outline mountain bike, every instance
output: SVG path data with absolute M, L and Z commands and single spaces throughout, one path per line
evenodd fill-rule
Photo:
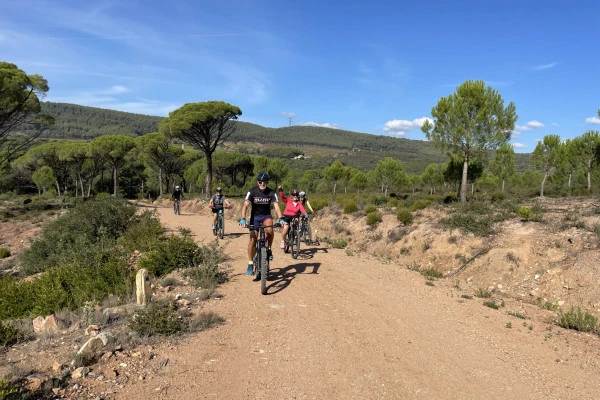
M 308 217 L 300 219 L 299 232 L 299 236 L 301 240 L 303 240 L 306 245 L 310 245 L 312 242 L 312 231 Z
M 219 239 L 223 239 L 224 235 L 224 229 L 225 225 L 224 216 L 224 208 L 222 208 L 218 210 L 217 216 L 217 220 L 213 234 L 217 236 Z M 230 207 L 226 207 L 228 208 L 232 208 L 231 205 Z
M 300 248 L 300 231 L 299 233 L 300 218 L 297 216 L 292 219 L 286 236 L 285 244 L 284 249 L 284 253 L 290 251 L 293 259 L 296 259 L 298 256 Z
M 174 214 L 179 215 L 180 215 L 180 199 L 175 199 L 173 206 L 174 212 Z
M 258 226 L 258 236 L 256 243 L 256 250 L 253 262 L 253 274 L 256 278 L 261 280 L 261 294 L 265 295 L 267 292 L 266 284 L 269 271 L 269 259 L 267 249 L 268 251 L 269 245 L 264 228 L 272 226 L 275 227 L 281 227 L 280 223 L 274 223 L 273 225 L 267 226 L 262 225 Z M 247 225 L 252 231 L 255 226 L 253 225 Z

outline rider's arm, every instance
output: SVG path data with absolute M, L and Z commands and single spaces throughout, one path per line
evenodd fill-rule
M 287 203 L 288 198 L 284 195 L 284 191 L 282 190 L 280 190 L 279 193 L 280 198 L 282 202 Z
M 242 219 L 246 219 L 247 210 L 250 203 L 250 202 L 246 200 L 243 205 L 241 211 L 241 217 Z
M 301 202 L 297 203 L 299 204 L 299 208 L 303 216 L 306 215 L 307 215 L 307 213 Z
M 278 219 L 282 219 L 282 213 L 278 202 L 274 202 L 273 204 L 277 215 L 278 217 Z
M 312 213 L 314 213 L 314 211 L 311 205 L 310 204 L 310 203 L 307 199 L 306 204 Z

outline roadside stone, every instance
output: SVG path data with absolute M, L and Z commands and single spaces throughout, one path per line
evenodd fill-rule
M 84 334 L 88 336 L 96 336 L 99 330 L 101 329 L 99 325 L 98 325 L 92 324 L 94 325 L 90 325 L 85 329 Z
M 41 373 L 37 374 L 30 375 L 25 378 L 26 382 L 27 380 L 26 386 L 28 389 L 34 392 L 40 389 L 49 379 L 48 375 Z
M 104 376 L 107 379 L 114 379 L 118 376 L 118 372 L 114 369 L 109 367 L 103 367 L 105 368 L 101 368 L 100 371 Z
M 60 372 L 65 366 L 65 365 L 56 361 L 55 360 L 52 367 L 53 371 L 58 372 Z
M 150 278 L 148 273 L 146 269 L 143 268 L 137 271 L 136 278 L 136 301 L 138 305 L 145 305 L 149 302 L 152 292 L 150 285 Z
M 58 323 L 54 315 L 50 315 L 45 318 L 41 316 L 36 317 L 32 322 L 34 332 L 39 334 L 42 333 L 54 332 L 58 331 Z
M 98 355 L 102 352 L 103 348 L 103 342 L 99 336 L 97 336 L 89 339 L 79 350 L 76 354 L 84 354 L 89 355 L 93 357 Z
M 87 367 L 81 367 L 74 370 L 71 375 L 72 379 L 78 379 L 85 378 L 89 372 L 89 368 Z M 74 389 L 76 390 L 75 387 L 74 385 Z

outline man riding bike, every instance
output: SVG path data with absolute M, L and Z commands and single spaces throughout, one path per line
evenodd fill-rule
M 305 218 L 309 216 L 299 199 L 299 194 L 298 190 L 294 189 L 290 191 L 291 198 L 285 197 L 282 187 L 280 185 L 279 190 L 281 199 L 286 203 L 286 206 L 283 214 L 285 223 L 282 232 L 281 248 L 285 250 L 285 239 L 292 219 L 296 217 L 298 213 L 302 214 Z
M 175 186 L 175 188 L 172 194 L 172 198 L 176 203 L 182 201 L 180 200 L 184 197 L 182 192 L 180 188 L 180 186 Z
M 257 175 L 257 186 L 253 187 L 247 194 L 241 212 L 241 219 L 239 224 L 242 228 L 247 226 L 246 219 L 248 207 L 251 205 L 251 212 L 249 222 L 253 227 L 249 235 L 249 241 L 247 250 L 249 260 L 246 275 L 252 275 L 253 269 L 253 261 L 256 249 L 257 233 L 261 224 L 265 226 L 265 232 L 269 245 L 267 252 L 269 259 L 273 259 L 271 248 L 274 236 L 273 227 L 273 221 L 271 213 L 271 205 L 273 205 L 280 223 L 283 223 L 282 214 L 278 204 L 278 198 L 274 190 L 267 187 L 270 177 L 267 173 L 262 172 Z
M 212 209 L 213 217 L 212 229 L 214 234 L 216 225 L 217 217 L 219 210 L 223 210 L 224 206 L 231 207 L 231 205 L 222 193 L 222 188 L 217 186 L 216 193 L 212 197 L 209 203 L 209 207 Z

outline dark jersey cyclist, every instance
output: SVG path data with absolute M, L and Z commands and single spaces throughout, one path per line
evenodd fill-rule
M 281 210 L 278 205 L 278 198 L 274 190 L 267 187 L 270 177 L 267 173 L 262 172 L 257 175 L 257 181 L 258 185 L 254 187 L 247 193 L 241 212 L 240 226 L 245 227 L 248 207 L 251 207 L 249 222 L 254 228 L 250 231 L 248 247 L 248 256 L 249 260 L 246 275 L 252 275 L 253 269 L 253 260 L 256 250 L 257 232 L 261 224 L 266 226 L 265 231 L 269 245 L 268 253 L 270 260 L 272 257 L 271 246 L 274 238 L 273 227 L 273 219 L 271 213 L 271 206 L 273 205 L 279 220 L 283 223 Z
M 231 207 L 231 205 L 222 192 L 222 188 L 217 186 L 216 193 L 212 197 L 209 203 L 209 207 L 211 208 L 213 214 L 213 218 L 212 229 L 214 232 L 217 219 L 217 215 L 219 211 L 223 209 L 225 204 L 227 207 Z
M 183 194 L 180 188 L 180 186 L 175 186 L 175 188 L 172 194 L 172 199 L 179 201 L 183 198 Z

